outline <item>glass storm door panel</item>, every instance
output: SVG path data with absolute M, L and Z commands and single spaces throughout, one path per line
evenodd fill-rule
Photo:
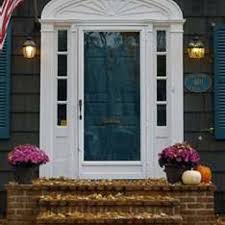
M 86 31 L 84 34 L 84 161 L 140 161 L 140 71 L 140 32 L 106 32 Z

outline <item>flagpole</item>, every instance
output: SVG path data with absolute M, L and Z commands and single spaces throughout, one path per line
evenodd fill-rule
M 38 7 L 37 0 L 34 0 L 34 12 L 35 18 L 35 22 L 39 22 L 38 17 Z
M 38 5 L 37 0 L 33 0 L 34 4 L 33 3 L 34 9 L 35 23 L 34 27 L 35 25 L 35 29 L 39 30 L 40 28 L 40 24 L 38 16 L 39 15 L 38 10 Z

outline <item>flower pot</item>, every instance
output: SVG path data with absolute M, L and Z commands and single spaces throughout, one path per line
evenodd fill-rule
M 181 181 L 181 179 L 183 172 L 187 170 L 187 168 L 172 164 L 167 164 L 166 166 L 165 164 L 165 169 L 164 171 L 166 172 L 167 180 L 169 183 L 173 184 Z
M 24 166 L 20 165 L 22 166 L 15 166 L 14 169 L 14 178 L 15 182 L 19 183 L 20 184 L 31 184 L 33 179 L 37 178 L 36 177 L 36 174 L 38 167 L 37 165 L 28 165 L 30 166 L 22 165 Z

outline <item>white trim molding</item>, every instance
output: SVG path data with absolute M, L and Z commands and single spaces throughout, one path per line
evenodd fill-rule
M 183 22 L 183 15 L 181 10 L 175 2 L 171 0 L 51 0 L 45 7 L 42 13 L 41 18 L 42 22 L 55 21 L 67 22 L 71 21 L 94 21 L 98 20 L 105 21 L 137 21 L 148 21 L 152 20 L 157 21 L 164 21 Z
M 172 0 L 52 0 L 43 8 L 41 19 L 41 84 L 40 115 L 40 146 L 47 152 L 51 161 L 48 165 L 41 167 L 40 176 L 55 177 L 64 176 L 74 178 L 127 178 L 131 179 L 140 178 L 159 177 L 163 175 L 158 165 L 158 154 L 162 148 L 175 142 L 183 140 L 183 25 L 184 21 L 182 12 L 178 5 Z M 83 42 L 83 30 L 110 31 L 139 31 L 141 38 L 141 63 L 141 122 L 142 130 L 141 143 L 142 160 L 137 162 L 102 162 L 96 162 L 90 163 L 82 162 L 83 141 L 83 128 L 78 115 L 79 108 L 78 103 L 83 94 L 82 86 L 84 77 L 82 68 Z M 67 98 L 67 126 L 57 126 L 57 50 L 58 30 L 67 30 L 68 41 L 67 60 L 68 100 Z M 167 112 L 167 126 L 157 126 L 157 55 L 162 54 L 157 49 L 157 30 L 162 30 L 166 32 L 167 47 L 165 52 L 167 68 L 166 80 L 167 84 L 167 98 L 166 102 Z
M 183 113 L 184 115 L 183 102 L 183 25 L 177 24 L 172 24 L 170 27 L 170 45 L 169 43 L 170 48 L 169 50 L 170 70 L 171 92 L 170 90 L 171 98 L 171 112 L 170 117 L 171 115 L 170 121 L 171 125 L 170 128 L 171 136 L 171 140 L 174 142 L 178 142 L 183 141 L 184 135 L 184 118 Z
M 54 63 L 55 65 L 54 58 L 54 50 L 55 46 L 54 45 L 55 37 L 54 24 L 44 24 L 41 28 L 41 49 L 48 49 L 48 51 L 41 51 L 41 80 L 40 101 L 41 105 L 40 110 L 40 146 L 47 151 L 48 155 L 52 160 L 53 154 L 54 144 L 53 146 L 54 138 L 54 116 L 53 116 L 55 108 L 53 107 L 46 107 L 54 102 L 54 84 L 53 84 L 55 72 L 54 73 L 55 68 Z M 52 175 L 52 165 L 41 166 L 40 170 L 40 174 L 43 174 L 48 177 Z M 48 93 L 46 96 L 46 89 L 48 89 Z

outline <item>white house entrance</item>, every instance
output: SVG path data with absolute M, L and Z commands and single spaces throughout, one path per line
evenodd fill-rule
M 52 161 L 41 169 L 41 176 L 54 177 L 62 176 L 76 178 L 93 178 L 134 179 L 161 176 L 158 167 L 157 157 L 161 149 L 167 145 L 183 139 L 183 75 L 182 65 L 183 49 L 182 45 L 183 19 L 180 9 L 173 1 L 163 0 L 72 0 L 52 0 L 44 9 L 42 15 L 42 27 L 41 86 L 40 141 L 41 147 L 47 151 Z

